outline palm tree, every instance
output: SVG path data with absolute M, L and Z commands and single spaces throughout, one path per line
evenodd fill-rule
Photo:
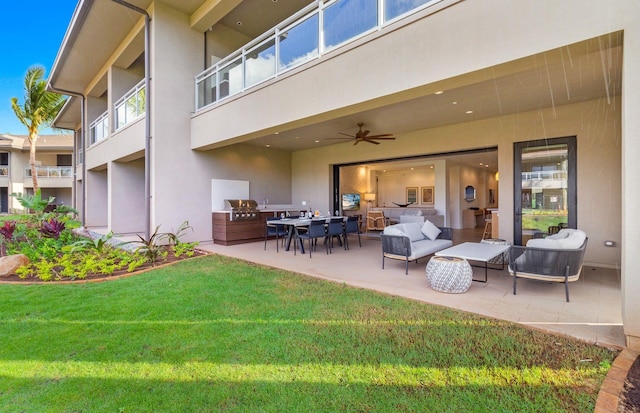
M 39 133 L 40 129 L 50 126 L 61 109 L 65 102 L 64 96 L 56 93 L 50 92 L 46 90 L 46 82 L 43 78 L 44 72 L 44 68 L 37 66 L 33 66 L 27 70 L 24 81 L 25 89 L 24 104 L 20 106 L 16 97 L 11 98 L 12 108 L 19 121 L 27 127 L 30 146 L 30 164 L 34 194 L 38 189 L 36 162 L 36 144 L 39 137 Z

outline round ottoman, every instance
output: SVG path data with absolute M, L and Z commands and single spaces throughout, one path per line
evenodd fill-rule
M 489 264 L 494 264 L 505 265 L 509 260 L 509 249 L 507 251 L 493 258 L 488 261 Z M 481 243 L 484 243 L 498 245 L 512 245 L 509 241 L 502 239 L 492 238 L 488 238 L 490 239 L 485 239 L 481 240 Z
M 432 288 L 438 291 L 448 293 L 463 293 L 467 291 L 472 282 L 472 268 L 466 259 L 450 257 L 443 257 L 435 256 L 430 259 L 426 267 L 426 276 Z

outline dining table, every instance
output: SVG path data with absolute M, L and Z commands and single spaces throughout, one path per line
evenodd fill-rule
M 337 217 L 329 216 L 315 216 L 311 218 L 284 218 L 277 220 L 268 221 L 268 225 L 274 226 L 278 224 L 283 225 L 287 228 L 287 235 L 285 247 L 286 252 L 290 250 L 292 239 L 296 239 L 300 248 L 301 253 L 305 254 L 304 244 L 302 239 L 298 237 L 299 232 L 299 228 L 307 228 L 312 220 L 321 220 L 329 224 L 330 219 Z M 345 216 L 337 216 L 346 221 L 347 217 Z M 294 243 L 294 249 L 297 248 Z

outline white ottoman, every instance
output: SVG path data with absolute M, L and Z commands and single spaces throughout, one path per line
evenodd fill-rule
M 444 257 L 434 256 L 429 261 L 426 267 L 426 276 L 432 288 L 437 291 L 448 293 L 463 293 L 467 291 L 472 282 L 472 268 L 466 259 L 450 257 Z

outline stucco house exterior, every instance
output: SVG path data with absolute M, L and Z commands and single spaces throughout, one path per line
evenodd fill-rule
M 496 206 L 500 212 L 499 237 L 522 242 L 522 205 L 546 202 L 569 211 L 569 224 L 585 230 L 590 238 L 584 262 L 621 271 L 624 330 L 629 348 L 640 350 L 640 255 L 634 253 L 640 245 L 640 230 L 634 207 L 640 203 L 634 177 L 640 174 L 640 116 L 640 9 L 636 0 L 601 1 L 593 0 L 534 1 L 530 0 L 417 0 L 412 2 L 333 0 L 85 0 L 79 2 L 49 77 L 49 89 L 71 96 L 54 126 L 76 131 L 76 204 L 86 227 L 105 227 L 117 233 L 143 232 L 157 226 L 169 230 L 188 220 L 194 229 L 193 239 L 212 240 L 212 179 L 249 181 L 249 197 L 259 202 L 330 211 L 340 208 L 341 192 L 377 193 L 374 207 L 394 200 L 408 188 L 434 188 L 429 200 L 449 225 L 460 229 L 467 206 Z M 571 160 L 563 168 L 572 183 L 545 194 L 524 188 L 540 176 L 529 173 L 521 182 L 529 146 L 553 149 L 565 144 Z M 419 184 L 399 173 L 386 181 L 383 164 L 401 161 L 427 164 L 430 171 Z M 361 121 L 372 135 L 392 133 L 397 139 L 376 144 L 333 139 L 355 134 Z M 455 155 L 489 153 L 492 164 L 473 167 L 453 162 Z M 466 186 L 478 188 L 478 197 L 469 204 L 464 195 Z
M 36 169 L 38 176 L 38 183 L 43 198 L 54 197 L 54 204 L 63 204 L 71 206 L 73 202 L 73 185 L 74 185 L 72 160 L 74 145 L 74 139 L 72 135 L 66 134 L 55 134 L 53 135 L 40 135 L 36 145 Z M 30 143 L 27 135 L 17 135 L 1 134 L 0 139 L 0 213 L 12 213 L 24 209 L 11 194 L 33 194 L 33 184 L 29 161 L 30 153 Z

